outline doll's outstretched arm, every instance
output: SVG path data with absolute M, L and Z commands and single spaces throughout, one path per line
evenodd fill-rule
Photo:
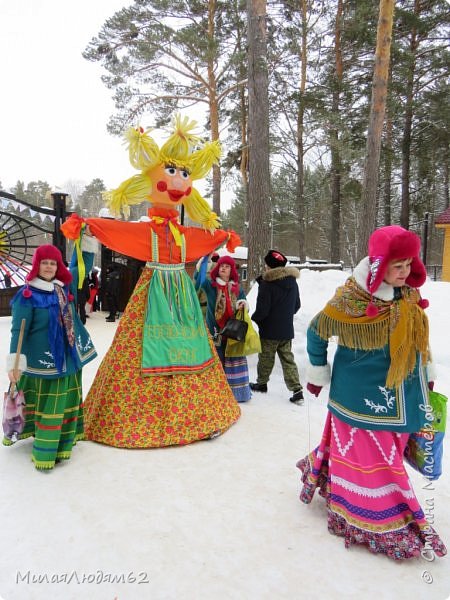
M 226 231 L 218 229 L 211 233 L 203 229 L 193 228 L 185 228 L 183 232 L 187 243 L 186 262 L 193 262 L 206 255 L 210 254 L 225 244 L 228 251 L 233 253 L 237 245 L 241 245 L 241 239 L 238 234 L 233 231 Z
M 87 226 L 92 235 L 96 237 L 100 242 L 109 248 L 118 252 L 142 261 L 147 261 L 151 259 L 150 245 L 149 241 L 150 237 L 149 224 L 144 222 L 126 222 L 103 218 L 90 218 L 84 219 L 73 213 L 60 228 L 67 239 L 71 239 L 75 241 L 79 239 L 82 233 L 82 229 Z

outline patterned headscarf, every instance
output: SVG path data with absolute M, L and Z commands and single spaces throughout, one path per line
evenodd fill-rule
M 415 368 L 417 353 L 421 353 L 424 365 L 429 360 L 429 337 L 428 320 L 420 304 L 420 295 L 418 290 L 405 286 L 401 288 L 401 298 L 389 302 L 376 298 L 359 286 L 354 278 L 350 277 L 345 284 L 337 289 L 335 294 L 323 310 L 312 320 L 312 327 L 320 338 L 327 340 L 336 335 L 340 345 L 355 349 L 368 350 L 380 349 L 389 344 L 391 362 L 386 381 L 386 387 L 398 387 L 402 382 Z M 366 312 L 369 302 L 376 304 L 377 312 L 375 317 L 368 316 Z

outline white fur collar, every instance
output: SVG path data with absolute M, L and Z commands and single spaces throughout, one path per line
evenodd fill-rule
M 225 282 L 224 280 L 219 277 L 216 277 L 216 283 L 220 285 L 221 286 L 225 286 L 230 282 Z
M 353 272 L 353 276 L 359 286 L 369 293 L 367 287 L 367 279 L 369 272 L 369 257 L 366 257 L 360 261 L 360 262 L 355 268 Z M 391 285 L 383 281 L 378 288 L 373 294 L 373 296 L 381 300 L 386 301 L 392 301 L 394 297 L 394 287 Z
M 51 292 L 54 290 L 54 286 L 57 285 L 64 288 L 64 284 L 60 281 L 56 279 L 49 281 L 44 280 L 36 277 L 32 279 L 29 283 L 30 287 L 38 289 L 42 291 Z

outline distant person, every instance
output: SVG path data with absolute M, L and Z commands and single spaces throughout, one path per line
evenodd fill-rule
M 89 294 L 89 298 L 88 302 L 90 306 L 90 312 L 94 312 L 99 310 L 98 301 L 99 285 L 98 270 L 95 266 L 91 271 L 88 278 L 89 286 L 90 289 Z
M 5 288 L 11 288 L 12 286 L 12 282 L 10 274 L 7 271 L 4 276 L 4 284 Z
M 309 358 L 307 369 L 307 390 L 317 397 L 323 386 L 330 384 L 327 415 L 320 445 L 296 464 L 302 472 L 303 487 L 299 497 L 306 505 L 311 502 L 316 490 L 326 501 L 328 531 L 344 538 L 346 547 L 363 544 L 373 553 L 382 553 L 395 560 L 417 557 L 425 550 L 432 558 L 446 554 L 445 546 L 426 518 L 414 493 L 403 459 L 404 452 L 410 433 L 420 431 L 429 417 L 428 391 L 434 384 L 430 370 L 428 321 L 424 311 L 429 302 L 422 299 L 418 289 L 426 282 L 426 269 L 419 256 L 420 237 L 394 224 L 375 230 L 369 238 L 368 253 L 323 309 L 312 319 L 307 332 L 307 350 Z M 330 337 L 338 340 L 331 370 L 327 357 Z
M 115 322 L 119 306 L 120 282 L 121 276 L 118 267 L 113 263 L 106 271 L 106 279 L 104 289 L 104 294 L 109 312 L 109 314 L 106 318 L 106 322 Z
M 259 286 L 255 311 L 251 317 L 258 325 L 261 344 L 261 352 L 258 356 L 257 373 L 257 382 L 249 384 L 252 390 L 265 393 L 268 389 L 267 385 L 274 366 L 275 356 L 278 355 L 282 368 L 284 380 L 288 389 L 294 393 L 289 400 L 296 404 L 303 404 L 304 400 L 298 370 L 292 350 L 292 340 L 294 336 L 294 329 L 293 320 L 301 305 L 297 280 L 301 274 L 296 267 L 287 267 L 287 257 L 277 250 L 270 250 L 265 257 L 265 272 L 257 279 Z

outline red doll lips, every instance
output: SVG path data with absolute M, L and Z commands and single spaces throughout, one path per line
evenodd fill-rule
M 180 200 L 181 197 L 183 197 L 184 193 L 183 191 L 177 190 L 167 190 L 168 193 L 171 200 L 175 202 Z

